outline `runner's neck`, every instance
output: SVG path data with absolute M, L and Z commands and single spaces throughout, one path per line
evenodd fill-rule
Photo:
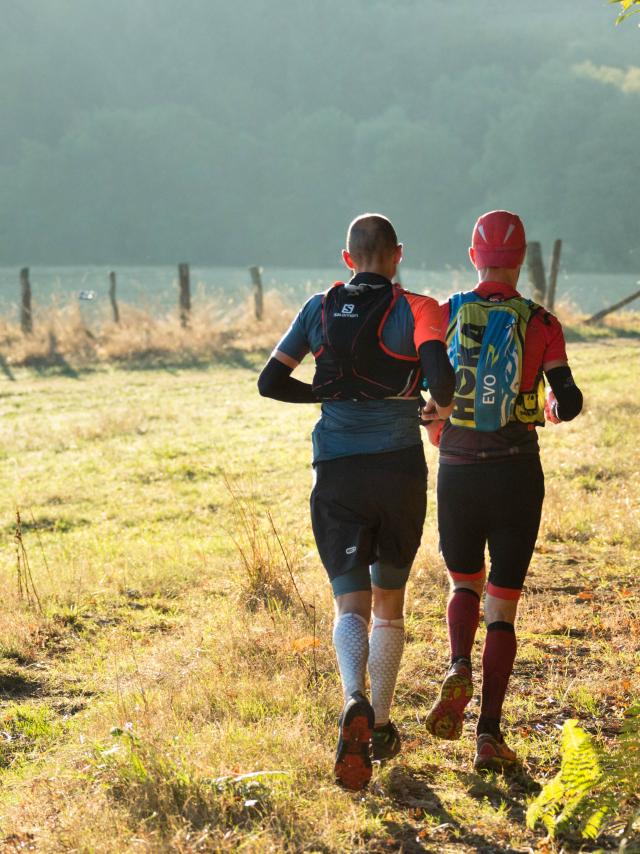
M 520 293 L 508 283 L 502 281 L 491 279 L 487 279 L 478 283 L 475 288 L 475 292 L 485 296 L 494 293 L 507 297 L 520 296 Z
M 365 284 L 374 287 L 379 287 L 391 284 L 391 281 L 385 276 L 375 272 L 357 272 L 351 279 L 348 284 L 352 286 L 356 286 Z

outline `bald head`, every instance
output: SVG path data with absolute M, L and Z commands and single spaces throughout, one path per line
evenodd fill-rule
M 357 268 L 362 271 L 372 271 L 382 266 L 387 267 L 390 263 L 395 265 L 399 259 L 398 242 L 395 230 L 391 223 L 384 215 L 368 213 L 358 217 L 351 222 L 347 234 L 346 250 Z

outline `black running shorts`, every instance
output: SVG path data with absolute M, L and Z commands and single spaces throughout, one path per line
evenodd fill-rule
M 427 468 L 422 444 L 405 449 L 376 454 L 355 455 L 316 463 L 316 480 L 310 499 L 312 525 L 320 556 L 331 581 L 335 594 L 371 589 L 371 582 L 387 589 L 398 589 L 404 586 L 421 540 L 426 511 Z
M 488 592 L 503 598 L 516 598 L 523 585 L 537 538 L 544 495 L 544 477 L 539 457 L 531 455 L 511 460 L 457 465 L 440 464 L 437 489 L 439 529 L 441 548 L 448 570 L 456 580 L 479 574 L 483 570 L 485 559 L 485 546 L 488 546 L 491 564 L 488 579 Z

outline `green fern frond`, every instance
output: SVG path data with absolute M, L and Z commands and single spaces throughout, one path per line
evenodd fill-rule
M 552 837 L 577 829 L 587 838 L 595 839 L 612 807 L 610 794 L 598 790 L 604 776 L 600 752 L 593 742 L 590 735 L 579 727 L 576 720 L 568 720 L 563 724 L 562 739 L 562 759 L 560 772 L 543 789 L 529 807 L 527 813 L 527 824 L 532 829 L 540 820 Z
M 618 743 L 614 751 L 607 754 L 595 745 L 590 735 L 578 726 L 575 720 L 566 721 L 563 727 L 561 749 L 561 768 L 556 777 L 547 784 L 529 807 L 527 813 L 527 824 L 532 829 L 539 821 L 544 825 L 551 837 L 577 832 L 585 839 L 595 840 L 602 831 L 608 819 L 626 806 L 631 806 L 640 789 L 640 700 L 627 710 Z M 635 819 L 630 819 L 627 829 L 632 828 Z

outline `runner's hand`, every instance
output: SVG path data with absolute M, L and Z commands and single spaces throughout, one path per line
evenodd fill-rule
M 556 424 L 560 423 L 561 421 L 557 414 L 557 400 L 553 392 L 549 390 L 546 397 L 544 413 L 545 415 L 545 419 L 551 423 Z
M 427 426 L 426 422 L 431 422 L 439 417 L 437 410 L 435 401 L 431 398 L 429 398 L 420 412 L 420 417 L 423 423 L 423 426 Z
M 424 421 L 431 421 L 437 419 L 444 421 L 447 420 L 453 411 L 454 406 L 453 401 L 448 406 L 444 407 L 436 403 L 437 402 L 430 397 L 420 412 L 421 419 Z

